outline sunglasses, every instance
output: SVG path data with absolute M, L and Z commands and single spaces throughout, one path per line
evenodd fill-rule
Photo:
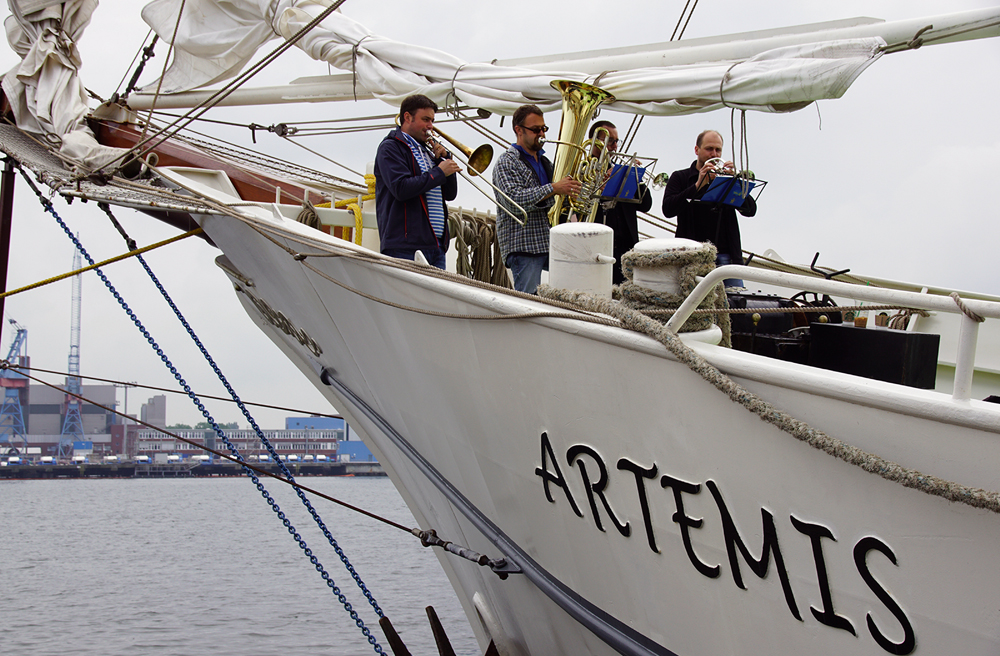
M 547 132 L 549 128 L 543 125 L 542 126 L 530 127 L 524 125 L 520 125 L 521 128 L 529 131 L 537 135 L 544 132 Z

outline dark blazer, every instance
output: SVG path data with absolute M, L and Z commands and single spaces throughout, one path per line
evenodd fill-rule
M 728 253 L 733 264 L 743 264 L 740 231 L 735 207 L 723 204 L 691 202 L 701 197 L 707 189 L 707 184 L 700 192 L 695 189 L 698 176 L 697 161 L 688 168 L 676 171 L 671 174 L 664 193 L 662 208 L 665 217 L 677 217 L 677 226 L 676 237 L 690 239 L 701 242 L 712 242 L 717 248 L 719 253 Z M 756 214 L 757 208 L 755 200 L 749 194 L 744 203 L 739 209 L 739 213 L 750 218 Z
M 625 279 L 621 271 L 621 260 L 623 255 L 634 247 L 639 240 L 637 217 L 637 211 L 648 212 L 652 205 L 652 198 L 646 185 L 640 184 L 638 190 L 640 202 L 636 203 L 617 202 L 611 209 L 606 209 L 600 205 L 595 218 L 595 222 L 603 223 L 614 230 L 614 239 L 613 254 L 617 261 L 613 269 L 613 284 L 621 284 Z

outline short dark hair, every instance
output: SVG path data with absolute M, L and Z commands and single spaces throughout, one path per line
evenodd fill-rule
M 721 134 L 715 130 L 709 129 L 701 132 L 697 137 L 696 143 L 696 147 L 701 147 L 703 140 L 706 135 L 710 133 L 714 133 L 720 137 L 720 141 L 721 140 L 725 141 Z
M 610 121 L 606 120 L 601 120 L 594 123 L 591 127 L 588 134 L 588 138 L 594 138 L 595 135 L 598 129 L 603 128 L 609 129 L 617 127 Z
M 521 126 L 529 115 L 535 115 L 544 116 L 544 115 L 541 109 L 535 105 L 522 105 L 513 113 L 513 127 Z
M 424 95 L 416 94 L 404 98 L 400 106 L 399 118 L 402 125 L 405 113 L 415 114 L 417 110 L 424 109 L 430 109 L 437 113 L 438 107 L 434 101 Z

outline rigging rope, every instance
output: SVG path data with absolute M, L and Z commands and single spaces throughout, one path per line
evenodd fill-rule
M 244 465 L 244 470 L 273 511 L 357 625 L 377 654 L 386 656 L 381 646 L 329 574 L 251 469 Z M 237 461 L 243 463 L 243 458 L 158 344 L 101 270 L 97 267 L 95 271 L 118 302 L 212 427 L 217 436 L 226 444 Z M 290 480 L 294 479 L 254 421 L 193 331 L 141 256 L 136 256 L 195 341 L 243 412 L 262 441 L 279 465 L 284 475 Z M 309 501 L 301 491 L 297 490 L 297 494 L 358 585 L 379 617 L 384 617 L 383 612 Z M 93 260 L 69 227 L 56 212 L 51 202 L 42 195 L 40 191 L 27 176 L 22 176 L 33 190 L 46 211 L 52 215 L 83 256 L 93 265 Z
M 433 316 L 466 319 L 516 319 L 552 316 L 621 327 L 646 334 L 660 342 L 679 360 L 734 401 L 783 431 L 819 450 L 888 480 L 919 491 L 955 502 L 1000 513 L 1000 492 L 967 486 L 916 471 L 862 450 L 824 433 L 790 416 L 739 385 L 701 357 L 663 324 L 615 300 L 541 286 L 539 297 L 507 291 L 511 295 L 554 304 L 614 318 L 610 321 L 593 314 L 537 313 L 491 316 L 440 313 L 399 305 L 385 299 L 378 299 L 346 285 L 303 262 L 312 271 L 347 290 L 380 303 Z M 443 277 L 486 288 L 483 284 L 429 267 L 421 267 L 405 261 L 378 259 L 354 253 L 330 253 L 326 256 L 346 257 L 409 270 L 436 277 Z M 300 261 L 315 254 L 305 255 L 294 251 L 266 233 L 262 225 L 243 217 L 249 226 Z M 300 241 L 296 235 L 281 233 L 291 241 Z
M 202 443 L 184 437 L 167 429 L 158 427 L 112 408 L 26 373 L 30 371 L 39 371 L 61 376 L 69 376 L 64 373 L 15 364 L 5 360 L 0 360 L 0 371 L 9 369 L 18 372 L 26 378 L 73 397 L 86 404 L 94 406 L 127 420 L 211 454 L 294 488 L 331 502 L 405 532 L 418 538 L 424 547 L 436 546 L 479 565 L 493 569 L 502 568 L 507 562 L 503 559 L 493 559 L 451 542 L 440 539 L 435 529 L 424 530 L 416 527 L 407 527 L 382 516 L 321 492 L 298 482 L 211 448 Z M 180 391 L 80 375 L 79 378 L 135 387 L 175 393 Z M 202 395 L 200 397 L 228 401 L 232 399 Z M 263 406 L 297 412 L 304 411 L 273 406 Z M 313 416 L 334 416 L 312 413 Z M 504 574 L 497 572 L 504 579 Z
M 272 478 L 278 481 L 349 509 L 411 534 L 419 530 L 399 524 L 386 518 L 301 484 L 295 481 L 244 461 L 230 455 L 211 448 L 199 442 L 184 437 L 167 429 L 161 428 L 118 411 L 79 394 L 74 393 L 64 388 L 24 372 L 29 371 L 46 371 L 11 363 L 6 360 L 0 360 L 0 370 L 15 370 L 26 378 L 73 397 L 84 403 L 100 408 L 109 413 L 115 414 L 132 423 L 137 424 L 224 459 L 237 464 L 258 474 Z M 46 372 L 57 374 L 61 372 Z M 175 392 L 178 390 L 163 390 Z
M 167 55 L 164 59 L 163 69 L 159 78 L 157 81 L 157 85 L 146 120 L 143 125 L 143 130 L 138 143 L 142 143 L 145 139 L 147 129 L 151 123 L 153 112 L 160 94 L 163 80 L 175 46 L 176 39 L 184 9 L 186 5 L 186 0 L 181 0 L 176 22 Z
M 144 37 L 143 41 L 126 70 L 111 97 L 115 99 L 128 74 L 129 69 L 142 55 L 142 61 L 131 78 L 124 94 L 126 98 L 135 87 L 147 61 L 155 55 L 154 49 L 155 45 L 158 40 L 158 37 L 151 28 Z M 152 33 L 153 37 L 152 41 L 147 47 L 146 42 Z
M 147 139 L 143 139 L 123 154 L 111 162 L 126 161 L 134 154 L 144 155 L 164 141 L 174 136 L 182 129 L 216 105 L 253 77 L 299 41 L 305 35 L 341 6 L 347 0 L 336 0 L 288 40 L 284 42 L 259 61 L 209 97 L 184 114 L 185 119 L 179 119 L 153 134 Z M 171 132 L 170 130 L 179 124 L 181 125 Z M 156 139 L 161 139 L 151 145 Z
M 88 266 L 49 278 L 6 292 L 0 293 L 0 300 L 11 296 L 56 282 L 132 257 L 139 257 L 141 254 L 199 234 L 204 233 L 200 227 L 190 231 L 139 249 L 134 249 L 128 252 Z
M 174 394 L 184 394 L 182 390 L 161 387 L 142 384 L 130 381 L 124 381 L 99 377 L 73 374 L 81 379 L 97 381 L 123 387 L 131 387 Z M 285 411 L 300 414 L 319 417 L 343 418 L 339 415 L 321 413 L 314 410 L 308 410 L 244 401 L 245 405 Z M 70 375 L 68 373 L 36 367 L 26 366 L 19 366 L 19 370 L 39 372 L 65 377 Z M 233 403 L 233 398 L 202 394 L 196 394 L 201 398 Z
M 766 422 L 819 450 L 891 482 L 954 502 L 1000 513 L 1000 492 L 967 486 L 919 472 L 865 451 L 816 429 L 784 412 L 732 380 L 686 344 L 663 324 L 620 302 L 585 293 L 553 288 L 542 284 L 537 292 L 547 297 L 578 304 L 589 311 L 607 314 L 616 318 L 628 329 L 648 335 L 663 344 L 677 359 L 729 398 Z

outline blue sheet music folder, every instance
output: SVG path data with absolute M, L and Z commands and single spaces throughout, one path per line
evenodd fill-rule
M 602 190 L 601 197 L 607 199 L 614 198 L 627 201 L 636 201 L 636 193 L 640 182 L 645 174 L 645 168 L 617 164 L 612 167 L 612 173 Z
M 743 179 L 737 179 L 732 176 L 718 175 L 712 182 L 700 201 L 714 203 L 719 202 L 736 207 L 742 206 L 746 198 L 755 186 L 756 182 Z

